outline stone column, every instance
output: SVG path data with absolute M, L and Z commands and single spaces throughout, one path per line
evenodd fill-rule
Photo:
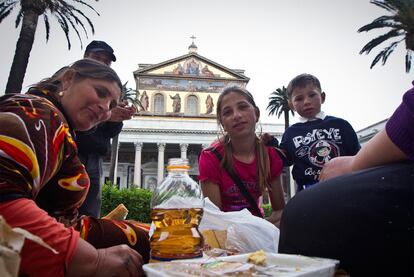
M 139 188 L 142 188 L 141 179 L 141 154 L 143 143 L 141 142 L 136 142 L 134 143 L 135 147 L 135 156 L 134 173 L 133 184 Z
M 119 141 L 116 141 L 117 144 L 116 147 L 115 161 L 114 168 L 114 183 L 117 184 L 118 165 L 119 150 L 120 146 L 120 145 Z M 122 187 L 121 182 L 118 184 L 120 188 Z
M 157 143 L 158 147 L 158 163 L 157 180 L 158 184 L 161 183 L 164 177 L 164 153 L 166 145 L 165 143 Z
M 181 154 L 181 158 L 183 159 L 187 159 L 187 154 L 188 144 L 182 143 L 184 144 L 180 144 Z

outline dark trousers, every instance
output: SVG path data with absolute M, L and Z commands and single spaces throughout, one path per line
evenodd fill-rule
M 298 193 L 286 206 L 282 215 L 279 252 L 284 253 L 331 258 L 340 260 L 340 266 L 353 276 L 414 276 L 414 177 L 414 163 L 410 162 L 378 167 L 335 178 L 315 185 Z
M 88 154 L 86 155 L 79 153 L 80 158 L 85 167 L 90 179 L 90 187 L 86 198 L 79 210 L 80 215 L 85 215 L 92 216 L 96 218 L 100 217 L 101 206 L 102 200 L 101 201 L 102 193 L 102 184 L 100 184 L 100 178 L 102 171 L 102 164 L 103 160 L 101 156 L 96 154 Z

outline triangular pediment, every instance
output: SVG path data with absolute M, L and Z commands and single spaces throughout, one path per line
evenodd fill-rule
M 240 70 L 233 70 L 205 58 L 195 53 L 192 53 L 154 65 L 146 65 L 134 72 L 134 75 L 143 76 L 160 76 L 195 78 L 220 79 L 247 80 L 250 80 L 242 74 Z

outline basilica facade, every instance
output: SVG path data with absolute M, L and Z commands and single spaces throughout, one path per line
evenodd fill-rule
M 244 70 L 228 68 L 198 54 L 194 42 L 190 45 L 188 54 L 155 64 L 139 64 L 137 70 L 133 72 L 141 106 L 136 116 L 132 119 L 124 122 L 124 126 L 119 138 L 117 161 L 117 165 L 115 169 L 115 181 L 121 187 L 129 187 L 134 186 L 142 188 L 153 189 L 155 185 L 163 179 L 166 173 L 165 166 L 170 158 L 180 157 L 189 159 L 191 177 L 196 179 L 198 174 L 198 158 L 202 149 L 208 146 L 220 136 L 221 132 L 216 120 L 216 103 L 221 90 L 227 86 L 235 85 L 245 87 L 250 79 L 244 75 Z M 280 139 L 283 132 L 283 124 L 262 124 L 258 131 L 270 133 Z M 109 158 L 104 164 L 104 179 L 109 175 Z

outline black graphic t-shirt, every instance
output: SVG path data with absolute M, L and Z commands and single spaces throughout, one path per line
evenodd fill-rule
M 305 188 L 318 182 L 318 178 L 323 165 L 334 157 L 341 156 L 355 155 L 359 151 L 360 147 L 356 134 L 351 125 L 345 120 L 331 116 L 326 116 L 324 120 L 320 119 L 303 123 L 297 123 L 288 128 L 283 135 L 280 147 L 285 150 L 287 154 L 287 158 L 285 166 L 293 165 L 292 175 L 298 185 L 298 190 Z

